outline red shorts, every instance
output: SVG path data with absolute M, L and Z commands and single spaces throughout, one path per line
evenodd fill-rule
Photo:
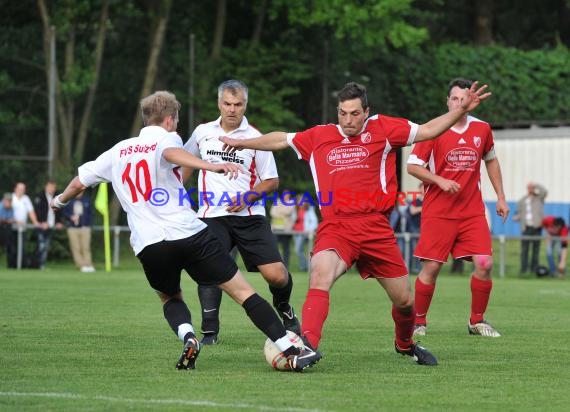
M 386 216 L 379 214 L 359 216 L 347 218 L 339 218 L 327 219 L 319 225 L 313 250 L 313 255 L 323 250 L 334 250 L 345 263 L 348 270 L 355 262 L 360 275 L 364 280 L 370 277 L 379 278 L 397 278 L 408 275 L 408 271 L 405 265 L 393 231 Z
M 435 217 L 433 218 L 429 217 L 421 219 L 420 237 L 416 248 L 413 255 L 419 258 L 446 263 L 450 252 L 454 259 L 461 258 L 469 258 L 475 255 L 492 255 L 492 247 L 490 231 L 484 215 L 461 219 L 450 219 Z

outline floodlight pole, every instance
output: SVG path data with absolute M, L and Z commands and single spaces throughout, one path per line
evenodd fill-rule
M 55 27 L 51 25 L 49 33 L 49 43 L 50 47 L 49 58 L 49 71 L 48 94 L 48 179 L 53 177 L 56 137 L 56 104 L 55 100 L 56 94 L 56 49 L 55 45 L 56 41 L 56 34 Z

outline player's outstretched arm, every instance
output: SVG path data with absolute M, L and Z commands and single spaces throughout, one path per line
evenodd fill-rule
M 202 169 L 219 173 L 223 173 L 231 179 L 238 178 L 239 172 L 243 172 L 241 165 L 230 163 L 222 163 L 216 164 L 205 161 L 191 154 L 185 150 L 180 148 L 168 148 L 163 151 L 163 158 L 171 163 L 181 166 L 196 169 Z
M 50 207 L 55 211 L 57 211 L 62 208 L 69 203 L 69 201 L 75 198 L 79 193 L 84 191 L 88 187 L 81 183 L 78 176 L 75 176 L 70 182 L 64 191 L 60 194 L 52 199 L 50 203 Z
M 249 149 L 271 151 L 275 151 L 282 150 L 288 147 L 287 137 L 287 133 L 276 131 L 251 139 L 235 139 L 224 136 L 218 138 L 224 143 L 223 150 L 230 153 L 244 149 Z
M 417 142 L 434 139 L 450 128 L 464 116 L 477 107 L 483 101 L 490 97 L 491 93 L 486 91 L 488 85 L 484 85 L 478 88 L 478 83 L 476 80 L 472 85 L 470 89 L 465 89 L 463 98 L 461 100 L 461 105 L 457 108 L 448 112 L 421 125 L 419 127 L 414 141 Z

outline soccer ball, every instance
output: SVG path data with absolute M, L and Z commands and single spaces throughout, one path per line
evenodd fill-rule
M 267 362 L 270 365 L 275 369 L 281 371 L 286 371 L 290 370 L 289 364 L 287 362 L 287 358 L 272 341 L 268 338 L 265 342 L 264 349 L 264 355 Z M 301 349 L 305 347 L 303 342 L 301 338 L 293 332 L 287 330 L 287 336 L 292 344 L 296 347 L 301 348 Z

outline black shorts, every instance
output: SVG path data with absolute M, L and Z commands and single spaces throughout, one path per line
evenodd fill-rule
M 220 240 L 224 248 L 229 252 L 236 245 L 246 266 L 248 272 L 258 272 L 258 266 L 278 262 L 282 262 L 282 258 L 279 252 L 275 236 L 272 231 L 270 225 L 264 216 L 255 215 L 253 216 L 224 216 L 212 218 L 202 218 L 212 231 Z
M 210 230 L 207 228 L 194 235 L 180 240 L 164 241 L 146 246 L 137 256 L 141 263 L 150 286 L 154 289 L 170 296 L 180 292 L 181 273 L 184 268 L 193 280 L 202 285 L 217 285 L 230 280 L 238 270 L 237 265 Z

